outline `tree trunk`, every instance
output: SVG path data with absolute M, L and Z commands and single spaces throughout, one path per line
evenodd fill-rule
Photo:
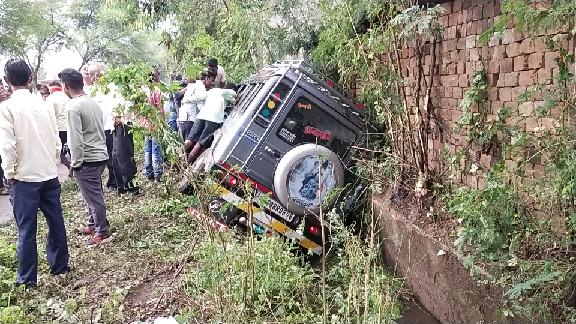
M 87 59 L 84 57 L 82 57 L 82 61 L 80 67 L 79 65 L 78 71 L 81 71 L 84 66 L 88 63 Z
M 38 70 L 36 69 L 35 68 L 32 72 L 32 79 L 33 91 L 35 92 L 37 88 L 38 82 Z
M 43 53 L 39 52 L 38 55 L 35 66 L 33 69 L 33 83 L 34 89 L 36 89 L 39 81 L 38 78 L 38 73 L 41 66 L 42 61 L 42 57 Z

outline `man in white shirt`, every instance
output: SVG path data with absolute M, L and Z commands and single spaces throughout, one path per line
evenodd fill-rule
M 67 95 L 62 92 L 62 87 L 58 81 L 54 81 L 49 84 L 50 94 L 46 100 L 46 102 L 51 110 L 52 109 L 55 115 L 58 129 L 59 137 L 62 144 L 60 155 L 60 162 L 64 165 L 70 170 L 70 162 L 66 156 L 67 151 L 66 147 L 67 141 L 67 127 L 66 118 L 67 106 L 69 99 Z
M 204 105 L 207 94 L 207 89 L 210 89 L 214 83 L 214 76 L 212 75 L 209 77 L 208 73 L 202 73 L 200 77 L 193 83 L 188 84 L 186 88 L 182 103 L 179 109 L 178 117 L 180 134 L 183 140 L 186 140 L 193 126 L 199 111 Z
M 214 132 L 220 127 L 224 120 L 225 108 L 229 102 L 234 103 L 236 96 L 236 91 L 229 89 L 211 88 L 213 89 L 208 90 L 206 100 L 204 106 L 197 115 L 197 119 L 185 143 L 185 151 L 188 153 L 187 158 L 188 163 L 193 164 L 207 146 L 207 141 Z
M 215 81 L 215 87 L 221 88 L 225 87 L 227 81 L 226 79 L 226 75 L 223 67 L 219 65 L 217 59 L 213 58 L 212 58 L 208 60 L 207 65 L 209 71 L 211 71 L 216 74 Z
M 84 92 L 93 98 L 103 112 L 105 136 L 106 136 L 106 144 L 109 156 L 112 156 L 113 146 L 113 139 L 112 132 L 114 129 L 114 113 L 116 100 L 110 95 L 106 95 L 100 92 L 93 93 L 92 88 L 94 84 L 101 76 L 105 67 L 102 63 L 93 63 L 86 66 L 86 68 L 83 72 Z M 108 179 L 106 183 L 106 187 L 112 190 L 116 190 L 117 186 L 115 178 L 113 162 L 110 158 L 107 163 L 108 175 Z
M 0 104 L 0 151 L 5 176 L 11 187 L 11 199 L 14 215 L 18 229 L 18 247 L 17 254 L 19 262 L 16 281 L 17 285 L 33 286 L 37 285 L 37 213 L 39 208 L 44 215 L 49 229 L 46 247 L 46 252 L 51 274 L 58 275 L 69 271 L 68 263 L 69 259 L 66 232 L 60 198 L 60 184 L 58 180 L 57 161 L 60 150 L 60 143 L 57 133 L 56 119 L 41 98 L 30 93 L 28 86 L 31 80 L 31 68 L 22 60 L 10 59 L 5 66 L 5 80 L 13 90 L 12 97 Z

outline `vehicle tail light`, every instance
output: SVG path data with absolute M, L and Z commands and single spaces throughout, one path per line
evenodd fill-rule
M 320 234 L 320 228 L 315 226 L 310 226 L 308 229 L 308 230 L 312 235 L 317 236 Z
M 237 177 L 236 179 L 235 177 L 230 175 L 228 178 L 228 184 L 231 186 L 236 186 L 238 183 Z
M 250 183 L 260 191 L 266 194 L 272 192 L 272 190 L 263 185 L 256 181 L 248 177 L 246 174 L 239 172 L 234 171 L 230 164 L 229 164 L 225 162 L 221 162 L 220 165 L 226 170 L 232 173 L 240 179 L 244 181 L 246 181 Z

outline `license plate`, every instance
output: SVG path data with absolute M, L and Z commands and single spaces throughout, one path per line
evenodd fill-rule
M 262 199 L 265 199 L 267 201 L 266 208 L 271 211 L 285 220 L 289 222 L 293 221 L 296 215 L 288 211 L 279 203 L 272 199 L 267 195 L 264 194 L 260 192 L 257 192 L 256 197 L 256 202 L 258 202 Z

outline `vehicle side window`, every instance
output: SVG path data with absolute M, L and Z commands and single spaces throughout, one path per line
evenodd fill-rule
M 347 128 L 336 119 L 327 113 L 321 108 L 305 97 L 303 95 L 297 99 L 279 128 L 277 135 L 279 138 L 292 145 L 298 145 L 304 143 L 317 143 L 329 148 L 341 157 L 345 156 L 350 146 L 354 141 L 356 136 L 354 132 Z

